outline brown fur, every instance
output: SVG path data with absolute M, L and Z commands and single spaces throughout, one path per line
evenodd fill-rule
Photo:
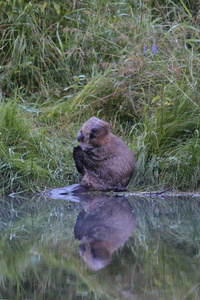
M 75 147 L 73 153 L 74 160 L 78 171 L 84 176 L 80 184 L 92 190 L 124 190 L 128 184 L 132 176 L 135 165 L 134 157 L 131 152 L 121 139 L 111 133 L 109 124 L 95 117 L 92 117 L 83 125 L 78 134 L 79 146 Z
M 112 255 L 118 248 L 123 246 L 128 239 L 135 227 L 136 223 L 136 217 L 130 204 L 125 197 L 110 197 L 104 194 L 99 196 L 89 196 L 81 197 L 80 202 L 83 209 L 78 215 L 74 229 L 74 235 L 76 239 L 80 240 L 79 252 L 82 258 L 92 270 L 98 270 L 103 268 L 111 262 Z

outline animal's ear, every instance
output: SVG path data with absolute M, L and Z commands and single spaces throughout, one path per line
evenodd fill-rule
M 103 126 L 108 132 L 110 129 L 110 124 L 105 122 L 104 121 L 104 126 Z

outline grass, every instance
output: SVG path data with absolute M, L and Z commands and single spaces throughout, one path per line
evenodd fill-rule
M 0 21 L 1 46 L 0 55 L 1 60 L 0 75 L 0 171 L 1 179 L 0 190 L 2 194 L 23 190 L 34 191 L 65 185 L 79 181 L 72 158 L 72 150 L 76 143 L 76 134 L 80 127 L 90 116 L 94 115 L 111 123 L 113 132 L 123 138 L 135 155 L 137 160 L 136 172 L 130 185 L 129 189 L 156 189 L 165 188 L 194 191 L 199 189 L 200 164 L 198 155 L 200 146 L 199 133 L 200 106 L 199 97 L 200 60 L 199 51 L 199 7 L 195 1 L 127 1 L 114 2 L 110 1 L 77 1 L 42 2 L 34 1 L 1 1 Z

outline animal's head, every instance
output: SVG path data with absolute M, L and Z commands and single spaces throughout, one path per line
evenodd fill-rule
M 97 271 L 103 268 L 108 265 L 111 261 L 112 255 L 110 249 L 110 243 L 106 241 L 98 240 L 96 240 L 93 238 L 88 237 L 84 236 L 81 241 L 81 243 L 79 247 L 79 253 L 90 269 Z
M 86 121 L 78 133 L 77 139 L 80 144 L 81 148 L 84 150 L 89 149 L 100 146 L 104 143 L 110 131 L 110 125 L 107 123 L 95 117 L 91 117 L 88 121 Z

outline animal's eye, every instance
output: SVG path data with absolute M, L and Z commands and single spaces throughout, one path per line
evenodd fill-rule
M 94 133 L 92 131 L 89 135 L 90 140 L 91 139 L 94 139 L 96 137 Z
M 91 132 L 94 133 L 98 132 L 98 129 L 96 127 L 92 127 L 94 128 L 91 128 Z
M 91 246 L 91 251 L 92 255 L 94 258 L 98 258 L 99 257 L 99 253 L 98 249 L 95 248 Z
M 92 129 L 91 127 L 91 131 L 89 135 L 89 138 L 92 139 L 96 138 L 96 133 L 98 133 L 98 128 L 97 127 L 93 127 Z

